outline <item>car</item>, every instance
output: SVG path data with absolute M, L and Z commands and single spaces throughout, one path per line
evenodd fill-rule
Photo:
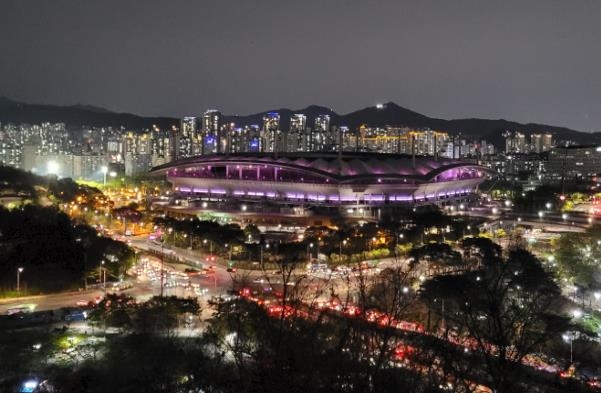
M 90 302 L 82 299 L 76 302 L 76 306 L 83 307 L 88 306 L 89 303 Z
M 232 267 L 228 268 L 225 270 L 230 273 L 234 273 L 237 272 L 237 269 Z
M 191 268 L 187 268 L 183 271 L 189 276 L 199 275 L 201 274 L 200 270 Z
M 220 296 L 214 296 L 216 295 L 212 296 L 211 297 L 208 301 L 209 304 L 212 305 L 218 305 L 224 302 L 225 302 L 224 298 Z

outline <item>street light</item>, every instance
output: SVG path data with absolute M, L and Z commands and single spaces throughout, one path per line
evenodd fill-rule
M 160 284 L 160 295 L 161 299 L 163 297 L 164 285 L 164 243 L 165 239 L 163 237 L 161 240 L 161 265 Z
M 573 342 L 575 337 L 575 333 L 572 331 L 562 335 L 562 337 L 565 342 L 569 342 L 570 346 L 570 364 L 573 364 Z
M 321 237 L 319 237 L 317 241 L 317 249 L 316 258 L 318 261 L 319 263 L 319 250 L 321 239 Z
M 228 251 L 229 255 L 229 260 L 227 261 L 231 263 L 232 257 L 232 247 L 229 247 L 229 243 L 228 245 L 226 242 L 225 247 Z
M 342 249 L 343 245 L 346 246 L 347 242 L 347 240 L 345 239 L 340 242 L 339 257 L 339 264 L 342 260 Z
M 264 270 L 263 252 L 263 246 L 261 243 L 260 248 L 260 261 L 261 269 Z M 266 244 L 265 247 L 267 249 L 269 249 L 269 244 Z
M 105 295 L 106 293 L 106 270 L 104 267 L 105 263 L 104 259 L 99 266 L 99 281 L 103 280 L 103 288 Z
M 103 186 L 106 187 L 106 180 L 108 171 L 108 167 L 107 166 L 103 166 L 102 165 L 101 170 L 103 174 Z
M 213 251 L 213 241 L 205 239 L 204 238 L 203 243 L 205 246 L 208 242 L 209 244 L 209 255 L 212 255 Z
M 23 271 L 24 269 L 23 267 L 19 267 L 18 269 L 17 267 L 17 275 L 16 288 L 17 292 L 20 292 L 20 275 Z

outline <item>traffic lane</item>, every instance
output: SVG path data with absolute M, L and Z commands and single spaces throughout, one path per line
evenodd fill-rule
M 95 298 L 104 296 L 104 292 L 101 290 L 87 290 L 89 291 L 62 293 L 45 295 L 33 297 L 21 298 L 15 298 L 0 304 L 0 314 L 5 315 L 7 314 L 8 309 L 23 304 L 35 304 L 35 311 L 47 311 L 71 306 L 75 307 L 79 301 L 93 301 Z

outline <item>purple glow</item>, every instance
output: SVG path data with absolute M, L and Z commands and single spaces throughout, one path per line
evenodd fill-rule
M 228 193 L 224 190 L 218 189 L 214 190 L 211 190 L 211 193 L 214 194 L 224 194 Z
M 189 187 L 180 187 L 179 190 L 183 192 L 191 192 L 191 188 Z
M 196 193 L 208 193 L 208 189 L 203 189 L 195 188 L 192 190 Z
M 275 198 L 276 197 L 276 193 L 272 192 L 268 192 L 267 194 L 266 192 L 266 196 L 271 198 Z
M 287 198 L 294 199 L 304 199 L 305 197 L 305 195 L 300 193 L 298 194 L 291 193 L 287 193 Z
M 410 201 L 414 198 L 411 196 L 401 195 L 397 195 L 395 198 L 396 201 Z
M 382 201 L 384 200 L 384 196 L 380 195 L 366 195 L 364 199 L 367 201 Z
M 234 190 L 233 195 L 242 196 L 240 195 L 245 195 L 245 192 L 243 191 L 235 191 Z

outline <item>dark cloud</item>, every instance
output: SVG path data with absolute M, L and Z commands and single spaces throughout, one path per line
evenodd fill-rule
M 429 115 L 447 118 L 472 116 L 549 123 L 584 130 L 601 130 L 601 26 L 596 19 L 601 15 L 601 1 L 498 1 L 351 1 L 347 0 L 309 1 L 166 1 L 49 1 L 7 0 L 0 3 L 0 95 L 27 101 L 62 104 L 82 103 L 105 106 L 110 109 L 150 115 L 175 115 L 198 114 L 210 107 L 241 114 L 277 107 L 299 108 L 316 102 L 343 113 L 382 101 L 391 101 Z

